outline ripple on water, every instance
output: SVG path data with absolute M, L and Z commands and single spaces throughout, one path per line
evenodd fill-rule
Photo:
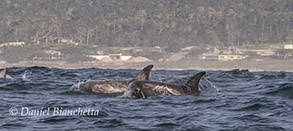
M 202 80 L 200 84 L 203 92 L 201 95 L 166 96 L 160 96 L 143 99 L 118 98 L 115 96 L 104 95 L 91 93 L 81 90 L 72 90 L 71 87 L 80 81 L 97 80 L 123 79 L 128 80 L 132 79 L 140 70 L 122 70 L 100 69 L 95 68 L 87 69 L 69 70 L 53 68 L 39 67 L 20 68 L 14 67 L 9 72 L 12 79 L 0 79 L 0 95 L 1 100 L 0 113 L 5 115 L 0 115 L 0 129 L 13 130 L 122 130 L 226 130 L 292 130 L 293 106 L 292 100 L 293 96 L 293 87 L 292 83 L 293 73 L 285 72 L 252 72 L 238 69 L 230 71 L 207 71 L 206 80 Z M 20 108 L 26 106 L 32 109 L 62 107 L 63 109 L 94 108 L 99 110 L 99 116 L 94 116 L 12 116 L 8 114 L 8 110 L 12 107 Z M 175 84 L 182 84 L 199 71 L 193 70 L 181 70 L 177 71 L 165 70 L 153 70 L 149 79 L 158 81 L 167 82 Z

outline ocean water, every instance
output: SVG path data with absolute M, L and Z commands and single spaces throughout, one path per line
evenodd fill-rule
M 283 72 L 253 72 L 246 70 L 241 70 L 237 69 L 229 71 L 206 71 L 207 73 L 200 83 L 203 93 L 198 96 L 189 95 L 175 96 L 160 96 L 143 99 L 120 98 L 115 96 L 99 95 L 78 89 L 78 83 L 90 80 L 130 80 L 141 70 L 125 69 L 117 70 L 92 68 L 88 69 L 79 69 L 71 70 L 40 67 L 18 68 L 14 67 L 8 71 L 9 79 L 0 79 L 0 130 L 204 130 L 226 130 L 255 130 L 260 131 L 279 130 L 293 130 L 293 73 Z M 194 75 L 200 71 L 197 70 L 153 70 L 149 79 L 164 82 L 178 84 L 182 84 L 188 81 Z M 67 113 L 71 111 L 79 112 L 74 114 Z

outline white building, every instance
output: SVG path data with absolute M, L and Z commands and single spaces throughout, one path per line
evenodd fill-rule
M 116 54 L 102 55 L 91 55 L 87 56 L 90 57 L 94 58 L 98 60 L 102 60 L 104 58 L 109 58 L 113 60 L 119 60 L 126 61 L 130 59 L 131 58 L 133 57 L 131 56 L 123 56 L 122 53 L 118 53 L 120 54 Z
M 285 46 L 284 44 L 284 49 L 293 49 L 293 45 L 291 44 L 286 44 Z
M 108 55 L 90 55 L 87 57 L 91 57 L 94 58 L 98 60 L 102 60 L 104 58 L 110 58 L 110 56 Z

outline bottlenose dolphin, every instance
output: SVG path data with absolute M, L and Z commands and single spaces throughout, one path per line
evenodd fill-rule
M 0 78 L 6 78 L 6 75 L 8 68 L 6 68 L 2 70 L 0 74 Z
M 107 80 L 95 81 L 91 81 L 79 84 L 81 85 L 79 86 L 87 91 L 95 93 L 106 94 L 118 94 L 122 93 L 127 90 L 128 86 L 129 83 L 133 81 L 140 80 L 149 80 L 149 76 L 150 72 L 153 67 L 153 65 L 148 65 L 133 79 L 129 81 L 125 80 L 117 80 L 119 81 L 113 80 Z
M 199 86 L 199 82 L 202 76 L 205 75 L 206 72 L 201 72 L 197 74 L 191 79 L 186 83 L 183 85 L 177 85 L 159 82 L 144 80 L 137 80 L 130 83 L 128 88 L 126 92 L 124 94 L 140 98 L 145 98 L 151 96 L 170 95 L 168 96 L 175 95 L 188 95 L 197 94 L 197 95 L 201 93 Z

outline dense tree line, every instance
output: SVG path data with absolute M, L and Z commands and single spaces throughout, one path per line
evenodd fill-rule
M 208 44 L 211 45 L 235 45 L 268 43 L 289 42 L 293 40 L 293 0 L 2 0 L 0 4 L 0 43 L 15 41 L 22 41 L 31 42 L 31 37 L 57 37 L 70 38 L 85 44 L 89 44 L 113 46 L 159 46 L 166 47 L 171 51 L 176 51 L 176 48 L 192 45 Z

